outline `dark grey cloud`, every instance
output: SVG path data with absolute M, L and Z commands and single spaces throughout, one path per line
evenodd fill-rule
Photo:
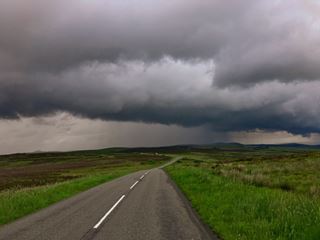
M 0 118 L 18 118 L 22 116 L 39 116 L 65 111 L 79 116 L 96 119 L 145 122 L 150 123 L 176 124 L 184 126 L 206 126 L 215 131 L 245 131 L 254 129 L 281 130 L 301 134 L 320 131 L 319 105 L 315 99 L 319 99 L 320 82 L 319 19 L 319 4 L 296 0 L 278 1 L 233 0 L 229 1 L 215 0 L 194 1 L 176 0 L 166 2 L 157 0 L 91 1 L 53 1 L 27 0 L 23 2 L 13 0 L 0 2 Z
M 6 88 L 1 88 L 0 95 L 2 99 L 0 106 L 3 116 L 10 117 L 44 115 L 59 111 L 66 111 L 83 117 L 112 120 L 131 121 L 140 121 L 150 123 L 177 124 L 185 126 L 194 126 L 205 125 L 215 131 L 233 131 L 259 129 L 276 130 L 285 130 L 289 132 L 302 134 L 313 132 L 319 132 L 320 119 L 318 113 L 320 107 L 318 103 L 320 86 L 320 82 L 284 83 L 273 81 L 253 86 L 249 88 L 221 88 L 212 86 L 212 61 L 187 63 L 166 58 L 158 62 L 146 65 L 143 61 L 122 62 L 115 64 L 97 63 L 83 66 L 58 74 L 37 74 L 26 80 L 11 80 L 11 84 L 7 84 Z
M 5 69 L 21 69 L 33 71 L 60 71 L 89 61 L 101 61 L 116 62 L 119 58 L 157 60 L 167 55 L 177 59 L 215 59 L 216 83 L 222 86 L 235 84 L 240 85 L 273 79 L 285 81 L 318 79 L 320 74 L 319 65 L 320 53 L 318 49 L 319 37 L 319 15 L 309 10 L 318 6 L 310 6 L 302 0 L 284 1 L 256 1 L 252 0 L 238 1 L 205 0 L 200 2 L 191 0 L 174 0 L 167 3 L 158 0 L 108 1 L 50 1 L 28 0 L 23 2 L 15 0 L 0 2 L 0 28 L 1 32 L 0 49 L 0 61 Z

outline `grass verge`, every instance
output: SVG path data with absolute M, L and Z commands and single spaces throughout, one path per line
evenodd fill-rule
M 116 178 L 122 176 L 126 175 L 132 172 L 153 167 L 153 165 L 146 165 L 142 166 L 135 166 L 112 170 L 112 169 L 105 173 L 97 173 L 80 178 L 49 185 L 13 190 L 4 191 L 0 193 L 0 225 L 6 224 L 24 216 L 46 207 L 52 204 L 67 198 L 98 185 Z
M 306 239 L 311 240 L 320 239 L 320 200 L 307 198 L 306 196 L 280 190 L 254 186 L 216 175 L 208 169 L 189 166 L 185 166 L 181 163 L 177 163 L 166 168 L 166 170 L 172 178 L 186 195 L 191 202 L 193 206 L 205 222 L 222 238 L 227 240 L 242 239 L 255 240 L 253 239 L 266 240 L 274 239 L 279 240 L 285 239 L 296 240 L 301 240 Z

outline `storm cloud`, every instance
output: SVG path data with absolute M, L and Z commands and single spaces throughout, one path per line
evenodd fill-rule
M 84 118 L 151 123 L 174 124 L 188 127 L 204 126 L 215 131 L 246 131 L 258 129 L 273 131 L 279 130 L 302 135 L 320 131 L 320 94 L 320 50 L 318 46 L 320 42 L 320 6 L 317 2 L 297 0 L 274 1 L 234 0 L 230 1 L 214 0 L 193 1 L 189 0 L 175 0 L 166 2 L 157 0 L 91 1 L 50 1 L 30 0 L 22 1 L 13 0 L 0 2 L 0 117 L 9 119 L 49 115 L 58 112 L 67 112 Z

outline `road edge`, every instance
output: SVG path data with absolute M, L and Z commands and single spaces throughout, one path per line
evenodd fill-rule
M 191 220 L 198 226 L 201 231 L 201 234 L 207 238 L 214 240 L 223 240 L 223 239 L 219 237 L 217 233 L 212 230 L 209 225 L 202 221 L 201 217 L 192 206 L 192 204 L 182 191 L 178 186 L 172 179 L 168 173 L 166 172 L 164 168 L 160 169 L 163 170 L 167 177 L 168 181 L 169 184 L 174 188 L 178 195 L 181 199 L 184 205 Z

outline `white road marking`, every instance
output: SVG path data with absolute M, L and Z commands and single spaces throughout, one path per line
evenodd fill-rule
M 136 184 L 140 182 L 138 181 L 136 181 L 130 188 L 130 190 L 135 187 Z
M 97 229 L 107 217 L 117 206 L 125 197 L 125 195 L 122 195 L 121 197 L 111 208 L 100 220 L 100 221 L 92 228 Z
M 125 197 L 125 195 L 122 195 L 120 198 L 111 208 L 99 221 L 93 228 L 96 229 L 100 226 L 103 222 L 117 206 Z M 139 181 L 139 180 L 135 182 L 130 188 L 130 190 L 134 188 L 137 183 L 138 185 Z M 145 176 L 146 175 L 150 172 L 150 170 L 145 173 L 145 174 L 140 177 L 140 180 L 142 180 Z

